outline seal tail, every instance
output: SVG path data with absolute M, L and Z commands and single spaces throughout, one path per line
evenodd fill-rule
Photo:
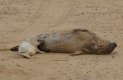
M 18 51 L 18 47 L 20 46 L 16 46 L 9 49 L 12 51 Z

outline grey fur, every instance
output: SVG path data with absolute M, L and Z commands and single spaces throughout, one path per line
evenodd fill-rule
M 76 28 L 78 29 L 75 29 L 64 31 L 52 33 L 46 34 L 42 34 L 38 35 L 39 39 L 44 41 L 44 44 L 43 45 L 39 45 L 38 48 L 43 51 L 48 52 L 57 52 L 61 53 L 59 52 L 71 53 L 73 55 L 88 54 L 108 54 L 112 52 L 117 46 L 117 44 L 113 42 L 111 42 L 107 40 L 103 39 L 99 37 L 94 33 L 86 29 Z

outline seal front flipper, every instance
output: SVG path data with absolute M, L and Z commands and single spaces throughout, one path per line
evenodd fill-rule
M 72 52 L 71 56 L 76 56 L 84 54 L 82 51 L 77 51 L 73 53 Z
M 37 48 L 37 53 L 43 54 L 41 53 L 45 53 L 47 52 L 41 51 L 38 49 Z
M 30 59 L 31 58 L 29 54 L 33 54 L 31 53 L 27 53 L 29 52 L 25 53 L 21 53 L 20 55 L 27 59 Z

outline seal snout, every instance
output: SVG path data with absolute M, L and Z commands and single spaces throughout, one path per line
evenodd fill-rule
M 114 42 L 110 43 L 109 45 L 113 51 L 117 46 L 118 45 Z
M 108 55 L 109 54 L 117 47 L 117 44 L 114 42 L 113 42 L 109 44 L 106 51 L 107 51 Z
M 114 42 L 110 44 L 113 46 L 111 47 L 116 48 L 117 46 L 118 45 Z

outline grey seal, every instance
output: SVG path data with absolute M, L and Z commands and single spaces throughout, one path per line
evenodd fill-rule
M 90 54 L 110 54 L 117 46 L 118 45 L 114 42 L 111 42 L 102 38 L 101 38 L 94 33 L 86 29 L 76 28 L 77 29 L 73 29 L 59 32 L 50 33 L 46 34 L 42 34 L 38 35 L 39 39 L 44 41 L 44 44 L 38 45 L 38 49 L 45 52 L 51 52 L 66 53 L 70 53 L 72 55 Z

